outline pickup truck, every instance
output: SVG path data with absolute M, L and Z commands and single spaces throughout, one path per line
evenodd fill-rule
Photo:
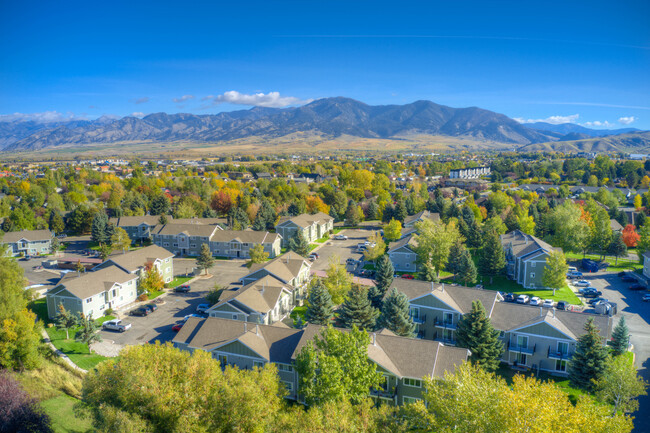
M 133 326 L 129 323 L 125 323 L 121 321 L 123 320 L 118 319 L 114 319 L 104 322 L 102 325 L 102 329 L 105 330 L 110 330 L 120 332 L 124 332 L 129 329 Z

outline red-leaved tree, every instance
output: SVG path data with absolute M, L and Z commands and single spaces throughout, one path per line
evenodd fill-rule
M 631 224 L 627 224 L 622 233 L 622 237 L 624 242 L 628 248 L 636 246 L 638 241 L 640 237 L 636 230 L 635 226 Z

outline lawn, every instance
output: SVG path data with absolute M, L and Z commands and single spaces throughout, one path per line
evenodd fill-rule
M 195 277 L 175 277 L 171 282 L 166 284 L 166 286 L 174 288 L 185 283 Z
M 534 376 L 545 382 L 552 382 L 568 395 L 570 401 L 575 405 L 581 395 L 588 395 L 582 390 L 571 386 L 568 378 L 558 376 L 554 376 L 542 371 L 540 371 L 539 375 L 534 374 L 532 370 L 524 372 L 514 370 L 505 364 L 501 364 L 499 368 L 496 372 L 496 374 L 506 380 L 508 384 L 512 384 L 513 378 L 516 374 L 522 374 L 526 376 Z
M 330 239 L 330 235 L 328 234 L 326 234 L 326 235 L 314 241 L 317 243 L 322 244 L 326 242 Z
M 152 300 L 166 292 L 163 290 L 159 290 L 161 291 L 150 291 L 148 294 L 149 301 L 150 300 Z
M 506 278 L 505 276 L 494 276 L 492 284 L 489 284 L 489 277 L 483 278 L 483 285 L 486 290 L 496 290 L 517 295 L 525 294 L 531 296 L 529 297 L 537 296 L 543 299 L 551 299 L 554 301 L 566 301 L 574 305 L 582 305 L 582 303 L 572 290 L 567 286 L 561 289 L 556 290 L 555 296 L 553 296 L 553 291 L 544 289 L 526 289 L 514 281 Z
M 69 332 L 70 339 L 66 339 L 66 335 L 65 330 L 58 330 L 54 327 L 46 328 L 46 331 L 53 345 L 58 349 L 69 357 L 71 361 L 75 363 L 79 367 L 86 370 L 91 369 L 101 362 L 109 358 L 93 353 L 89 353 L 89 349 L 87 344 L 75 341 L 76 330 L 72 328 Z
M 94 431 L 90 418 L 80 418 L 75 415 L 74 407 L 79 401 L 74 398 L 64 394 L 58 396 L 41 402 L 41 406 L 47 415 L 49 415 L 52 421 L 52 427 L 55 433 L 84 433 Z
M 313 250 L 319 246 L 319 244 L 310 244 L 309 247 L 309 252 L 313 251 Z
M 301 318 L 303 323 L 307 322 L 306 321 L 305 316 L 307 309 L 307 305 L 302 305 L 304 306 L 298 306 L 294 308 L 290 314 L 290 318 L 293 319 L 295 325 L 296 320 L 300 317 Z
M 616 259 L 608 256 L 604 259 L 610 265 L 607 269 L 608 272 L 617 272 L 642 269 L 644 266 L 635 260 L 630 260 L 622 258 L 618 258 L 618 264 L 616 264 Z M 568 261 L 577 261 L 579 262 L 584 258 L 590 259 L 596 261 L 600 261 L 602 256 L 597 254 L 586 254 L 583 258 L 583 254 L 579 253 L 570 253 L 564 253 Z

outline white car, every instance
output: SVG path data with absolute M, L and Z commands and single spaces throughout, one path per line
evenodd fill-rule
M 522 304 L 528 304 L 530 301 L 530 299 L 528 295 L 519 295 L 517 298 L 516 302 Z
M 542 307 L 551 308 L 554 306 L 554 301 L 550 299 L 545 299 L 542 304 Z
M 530 299 L 530 305 L 536 306 L 541 305 L 542 301 L 539 297 L 535 296 Z
M 590 282 L 586 280 L 582 280 L 575 282 L 574 285 L 580 287 L 588 287 L 590 284 Z
M 645 294 L 644 296 L 643 294 L 642 301 L 646 302 L 650 301 L 650 294 Z
M 132 325 L 130 323 L 126 323 L 119 319 L 113 319 L 107 321 L 102 324 L 102 329 L 105 330 L 110 330 L 120 332 L 124 332 L 129 329 L 130 329 Z
M 338 234 L 340 235 L 335 235 L 333 239 L 338 240 L 346 240 L 349 238 L 345 235 L 344 235 Z
M 196 309 L 196 312 L 200 314 L 206 313 L 206 311 L 210 308 L 210 304 L 202 303 L 203 304 L 199 304 Z

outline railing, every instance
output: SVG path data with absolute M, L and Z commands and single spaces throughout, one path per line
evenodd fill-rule
M 383 389 L 377 389 L 371 388 L 370 393 L 371 396 L 375 396 L 377 397 L 393 399 L 395 396 L 395 392 L 388 391 Z
M 535 351 L 536 349 L 536 345 L 535 343 L 532 347 L 526 346 L 518 346 L 515 344 L 511 344 L 509 341 L 508 346 L 508 351 L 515 352 L 532 355 Z
M 566 360 L 570 359 L 573 356 L 567 353 L 563 353 L 558 351 L 551 350 L 550 346 L 548 349 L 547 356 L 549 359 Z
M 435 327 L 441 328 L 454 330 L 457 328 L 457 324 L 454 324 L 453 322 L 435 319 L 434 324 Z
M 426 321 L 426 315 L 421 315 L 417 317 L 411 316 L 412 321 L 416 324 L 424 324 Z

